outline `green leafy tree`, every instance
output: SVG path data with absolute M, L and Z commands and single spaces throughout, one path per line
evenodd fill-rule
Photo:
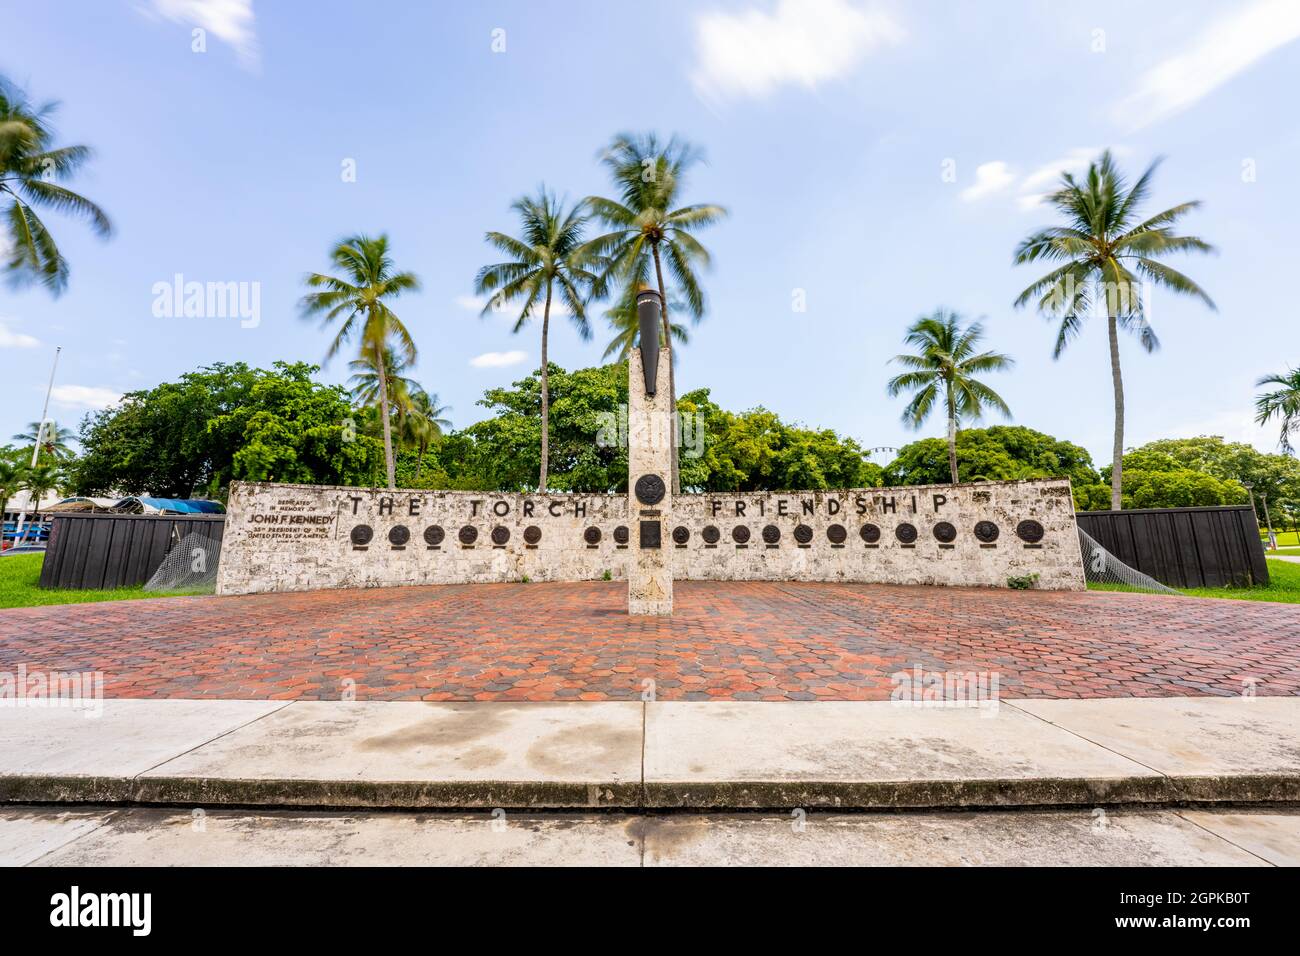
M 1281 426 L 1279 446 L 1287 455 L 1294 452 L 1290 439 L 1292 434 L 1300 430 L 1300 368 L 1288 369 L 1287 373 L 1271 375 L 1260 378 L 1256 383 L 1257 387 L 1276 385 L 1277 389 L 1258 395 L 1256 402 L 1256 421 L 1261 426 L 1276 418 Z
M 390 413 L 400 418 L 403 412 L 410 404 L 412 394 L 420 388 L 413 378 L 405 375 L 411 365 L 389 348 L 384 348 L 381 352 L 384 364 L 384 376 L 389 394 Z M 348 379 L 352 399 L 362 406 L 380 407 L 381 385 L 377 356 L 371 351 L 367 351 L 348 363 L 352 373 Z
M 669 351 L 669 385 L 671 401 L 676 402 L 673 350 L 673 324 L 669 317 L 669 294 L 664 275 L 666 267 L 692 318 L 698 322 L 706 311 L 706 298 L 696 270 L 710 267 L 712 257 L 693 233 L 723 219 L 728 213 L 722 206 L 709 203 L 680 206 L 688 170 L 703 159 L 700 151 L 675 137 L 663 144 L 654 133 L 638 135 L 624 133 L 617 136 L 601 155 L 619 194 L 618 200 L 594 196 L 587 199 L 593 212 L 611 231 L 590 241 L 583 255 L 598 256 L 604 265 L 598 289 L 606 290 L 612 280 L 622 284 L 625 297 L 648 284 L 652 267 L 655 283 L 664 303 L 662 343 Z M 678 455 L 672 455 L 672 479 L 674 492 L 680 489 Z
M 14 435 L 13 440 L 33 445 L 40 441 L 40 453 L 57 460 L 73 458 L 75 454 L 69 443 L 75 440 L 75 434 L 72 430 L 58 426 L 57 422 L 51 420 L 46 422 L 43 429 L 40 422 L 29 423 L 26 431 Z
M 1210 245 L 1199 238 L 1175 234 L 1174 225 L 1200 202 L 1185 202 L 1143 219 L 1138 212 L 1148 196 L 1158 159 L 1129 188 L 1108 150 L 1092 163 L 1082 183 L 1064 172 L 1059 189 L 1047 197 L 1047 202 L 1061 217 L 1064 224 L 1039 230 L 1020 242 L 1015 253 L 1016 264 L 1047 261 L 1061 264 L 1026 288 L 1015 301 L 1018 308 L 1036 299 L 1040 313 L 1060 322 L 1053 357 L 1058 359 L 1067 345 L 1080 334 L 1084 322 L 1097 306 L 1105 310 L 1107 321 L 1115 412 L 1112 470 L 1112 509 L 1122 507 L 1123 442 L 1125 407 L 1118 338 L 1120 329 L 1134 334 L 1148 353 L 1158 348 L 1158 338 L 1147 319 L 1142 280 L 1175 293 L 1197 296 L 1213 310 L 1214 302 L 1192 279 L 1158 260 L 1169 253 L 1214 251 Z
M 304 318 L 322 317 L 324 324 L 339 323 L 338 330 L 327 352 L 327 360 L 354 337 L 359 340 L 361 357 L 383 354 L 395 345 L 403 362 L 414 362 L 417 350 L 409 331 L 388 304 L 404 293 L 419 289 L 419 280 L 413 273 L 396 270 L 389 252 L 389 239 L 385 233 L 375 237 L 356 235 L 342 240 L 332 250 L 331 259 L 340 276 L 310 273 L 305 282 L 311 291 L 300 301 Z M 395 488 L 395 465 L 385 361 L 374 361 L 377 373 L 387 486 Z
M 61 487 L 66 479 L 65 473 L 61 465 L 55 462 L 42 462 L 33 467 L 26 468 L 24 478 L 24 486 L 31 495 L 33 505 L 41 501 L 45 496 Z
M 1125 468 L 1132 455 L 1150 453 L 1168 457 L 1179 467 L 1206 474 L 1225 482 L 1234 482 L 1239 485 L 1252 484 L 1255 495 L 1270 502 L 1300 501 L 1300 462 L 1288 455 L 1262 453 L 1247 443 L 1227 442 L 1220 436 L 1202 436 L 1188 439 L 1167 439 L 1149 443 L 1125 455 Z
M 276 363 L 271 370 L 253 369 L 243 363 L 215 364 L 184 375 L 178 381 L 127 394 L 118 405 L 86 417 L 81 431 L 82 456 L 71 463 L 71 485 L 81 495 L 148 494 L 164 497 L 221 496 L 232 479 L 351 485 L 378 483 L 383 463 L 382 444 L 356 427 L 356 414 L 343 387 L 323 385 L 312 378 L 318 367 L 302 363 Z
M 517 334 L 541 307 L 540 414 L 541 419 L 538 490 L 547 491 L 550 456 L 550 402 L 548 344 L 553 297 L 558 296 L 582 339 L 589 339 L 592 333 L 586 314 L 586 293 L 596 278 L 587 268 L 591 257 L 581 252 L 583 233 L 588 218 L 583 203 L 568 210 L 542 186 L 535 197 L 521 197 L 510 207 L 519 215 L 521 230 L 518 238 L 494 231 L 486 233 L 486 241 L 509 258 L 482 268 L 475 279 L 476 292 L 489 296 L 481 314 L 485 316 L 510 304 L 523 303 L 513 331 Z
M 1107 496 L 1088 452 L 1080 446 L 1022 426 L 994 426 L 987 428 L 962 430 L 956 439 L 962 479 L 966 481 L 995 481 L 1043 478 L 1070 478 L 1077 506 L 1082 510 L 1106 507 Z M 951 477 L 946 441 L 936 438 L 928 438 L 904 446 L 884 471 L 887 485 L 933 484 L 946 482 Z
M 0 76 L 0 213 L 4 218 L 5 238 L 0 243 L 5 271 L 16 284 L 38 281 L 56 296 L 67 287 L 69 267 L 54 238 L 36 210 L 40 209 L 69 214 L 87 220 L 96 234 L 105 239 L 112 234 L 112 224 L 103 210 L 90 200 L 64 185 L 91 157 L 91 149 L 83 145 L 55 147 L 51 119 L 59 104 L 53 102 L 34 107 L 18 88 Z
M 1247 490 L 1234 480 L 1224 480 L 1207 473 L 1182 466 L 1175 457 L 1153 450 L 1148 446 L 1124 455 L 1123 508 L 1167 508 L 1243 504 L 1249 501 Z M 1103 478 L 1109 478 L 1109 468 L 1102 468 Z
M 960 423 L 978 421 L 989 407 L 1010 418 L 1010 411 L 1001 396 L 975 377 L 984 373 L 1007 370 L 1014 366 L 1014 360 L 1000 352 L 976 351 L 983 336 L 982 323 L 974 322 L 964 327 L 960 315 L 942 309 L 914 321 L 904 340 L 917 351 L 895 356 L 892 362 L 908 369 L 888 382 L 888 392 L 892 398 L 907 392 L 913 395 L 902 416 L 903 422 L 915 430 L 921 428 L 932 411 L 941 404 L 946 416 L 948 453 L 951 483 L 958 483 L 957 433 Z

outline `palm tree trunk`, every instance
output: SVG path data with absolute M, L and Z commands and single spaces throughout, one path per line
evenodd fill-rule
M 680 478 L 677 448 L 677 419 L 672 337 L 658 242 L 653 242 L 652 248 L 659 294 L 662 302 L 663 342 L 668 351 L 669 390 L 670 406 L 673 412 L 669 438 L 670 442 L 671 484 L 673 495 L 680 495 Z
M 379 393 L 386 469 L 387 487 L 390 491 L 395 489 L 395 469 L 389 413 L 389 400 L 386 375 L 386 358 L 383 343 L 375 343 L 376 364 L 378 375 Z
M 541 458 L 538 493 L 545 493 L 547 489 L 549 450 L 549 386 L 548 353 L 549 313 L 553 287 L 548 279 L 542 330 L 541 353 L 541 376 L 540 380 L 542 429 L 541 434 Z
M 1122 465 L 1125 408 L 1120 359 L 1117 323 L 1117 318 L 1113 314 L 1108 317 L 1108 328 L 1115 411 L 1111 487 L 1111 510 L 1120 510 L 1122 506 Z
M 950 409 L 948 421 L 948 429 L 947 442 L 951 479 L 952 484 L 959 484 L 958 468 L 956 448 L 956 420 Z
M 418 487 L 420 478 L 422 471 L 422 465 L 423 459 L 427 450 L 427 445 L 423 440 L 420 444 L 419 453 L 417 459 L 417 469 L 415 475 L 415 481 L 416 487 Z

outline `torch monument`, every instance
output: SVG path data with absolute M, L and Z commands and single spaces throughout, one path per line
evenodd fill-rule
M 629 389 L 628 410 L 629 514 L 637 533 L 634 555 L 628 567 L 628 612 L 634 615 L 671 615 L 673 606 L 672 556 L 665 546 L 666 533 L 671 529 L 672 491 L 670 483 L 675 415 L 669 386 L 669 349 L 660 347 L 663 302 L 657 291 L 646 289 L 637 294 L 639 345 L 629 356 Z

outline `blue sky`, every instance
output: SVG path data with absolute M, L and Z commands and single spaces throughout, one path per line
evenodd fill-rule
M 1219 246 L 1219 255 L 1174 260 L 1214 296 L 1220 311 L 1156 292 L 1150 314 L 1164 346 L 1153 356 L 1124 341 L 1130 446 L 1161 437 L 1220 434 L 1271 450 L 1277 435 L 1250 422 L 1255 378 L 1300 362 L 1300 333 L 1285 285 L 1296 271 L 1295 213 L 1300 207 L 1300 129 L 1293 100 L 1300 83 L 1300 4 L 1287 0 L 1228 3 L 869 3 L 829 0 L 631 4 L 268 2 L 261 0 L 0 1 L 0 70 L 39 100 L 60 99 L 59 142 L 92 144 L 98 155 L 75 185 L 112 215 L 117 235 L 104 243 L 78 222 L 48 217 L 73 269 L 65 295 L 0 287 L 0 436 L 37 418 L 54 345 L 64 346 L 52 415 L 71 425 L 92 407 L 214 361 L 322 360 L 328 337 L 296 314 L 303 273 L 325 268 L 331 242 L 354 231 L 388 231 L 399 266 L 416 271 L 424 288 L 399 308 L 422 350 L 416 377 L 449 404 L 458 427 L 482 417 L 481 394 L 536 367 L 538 331 L 512 336 L 508 317 L 478 318 L 471 287 L 476 269 L 493 258 L 482 232 L 515 228 L 508 203 L 541 182 L 572 199 L 610 191 L 595 154 L 619 130 L 676 132 L 706 150 L 685 195 L 729 207 L 731 218 L 701 235 L 716 261 L 706 280 L 710 312 L 679 357 L 679 391 L 705 385 L 729 409 L 766 405 L 790 420 L 834 428 L 872 447 L 911 441 L 883 387 L 907 322 L 940 304 L 986 320 L 989 345 L 1016 357 L 1018 369 L 993 381 L 1022 424 L 1086 445 L 1100 465 L 1108 461 L 1112 414 L 1104 325 L 1095 322 L 1058 362 L 1050 359 L 1054 328 L 1011 302 L 1040 270 L 1011 265 L 1015 242 L 1052 218 L 1034 200 L 1056 177 L 1110 145 L 1132 173 L 1164 154 L 1150 209 L 1201 198 L 1185 228 Z M 179 273 L 188 281 L 260 283 L 260 322 L 246 329 L 237 318 L 156 317 L 154 287 Z M 595 340 L 583 344 L 562 319 L 552 332 L 552 359 L 567 368 L 597 363 L 606 339 L 598 308 Z M 346 361 L 334 359 L 323 376 L 344 381 Z M 206 30 L 206 52 L 193 51 L 195 28 Z M 355 160 L 356 182 L 342 176 L 344 161 Z

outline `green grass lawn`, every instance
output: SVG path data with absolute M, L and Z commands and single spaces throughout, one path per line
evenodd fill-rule
M 147 592 L 140 586 L 106 590 L 60 590 L 39 588 L 38 582 L 44 555 L 31 554 L 0 558 L 0 608 L 92 602 L 112 600 L 168 597 L 200 592 Z
M 1292 531 L 1276 531 L 1275 533 L 1279 548 L 1300 546 L 1300 532 Z M 1261 534 L 1261 539 L 1264 543 L 1267 550 L 1268 544 L 1267 535 Z
M 1268 601 L 1284 603 L 1300 603 L 1300 564 L 1274 560 L 1268 560 L 1270 585 L 1247 588 L 1206 588 L 1184 589 L 1180 593 L 1191 596 L 1243 600 Z M 1117 591 L 1129 591 L 1136 590 L 1123 585 L 1088 584 L 1089 590 Z

